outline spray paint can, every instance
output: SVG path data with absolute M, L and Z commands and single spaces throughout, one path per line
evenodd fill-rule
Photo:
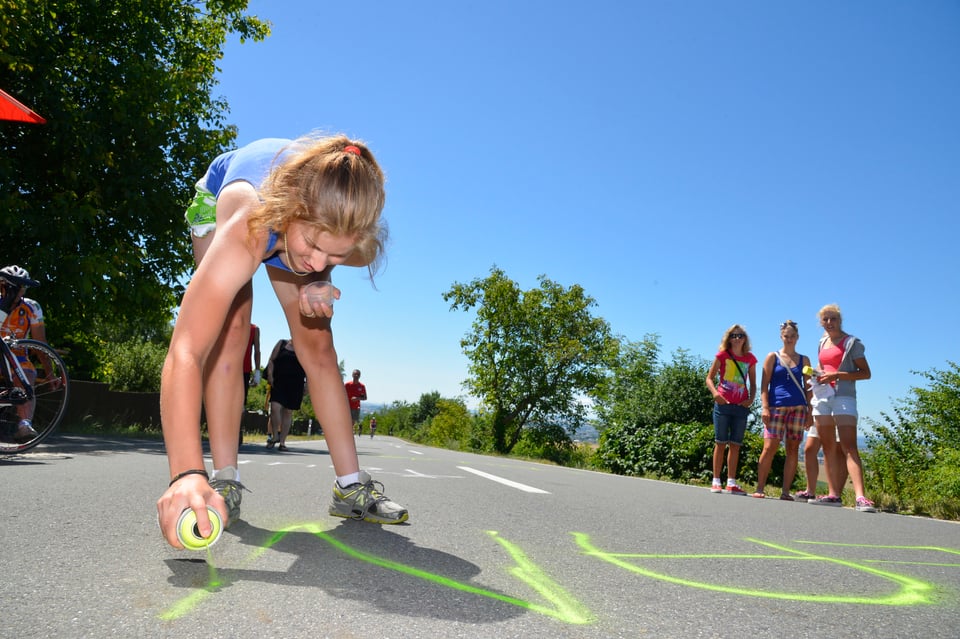
M 179 517 L 176 530 L 178 539 L 187 550 L 201 550 L 213 545 L 219 538 L 223 529 L 221 518 L 217 511 L 208 506 L 207 511 L 212 528 L 210 536 L 206 538 L 202 537 L 198 528 L 196 513 L 191 509 L 185 509 Z

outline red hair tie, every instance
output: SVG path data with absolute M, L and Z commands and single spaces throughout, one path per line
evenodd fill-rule
M 361 151 L 357 146 L 349 145 L 344 147 L 343 152 L 347 153 L 351 153 L 361 157 Z

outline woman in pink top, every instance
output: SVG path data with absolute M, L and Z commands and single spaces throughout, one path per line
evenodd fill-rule
M 717 354 L 706 378 L 706 385 L 715 399 L 713 415 L 715 430 L 715 445 L 713 455 L 713 476 L 711 492 L 720 493 L 724 490 L 720 479 L 725 451 L 727 462 L 727 485 L 726 490 L 727 494 L 744 495 L 748 494 L 736 483 L 739 454 L 743 441 L 750 407 L 754 401 L 756 393 L 756 367 L 757 359 L 750 351 L 749 339 L 745 330 L 741 325 L 735 324 L 725 332 Z
M 835 394 L 830 397 L 813 401 L 813 414 L 820 441 L 824 451 L 824 460 L 829 488 L 829 495 L 810 502 L 825 505 L 839 505 L 846 472 L 852 481 L 856 496 L 856 510 L 862 512 L 876 512 L 874 504 L 865 497 L 862 464 L 857 445 L 857 424 L 858 418 L 855 381 L 871 379 L 871 372 L 864 354 L 865 348 L 860 340 L 842 330 L 842 319 L 839 307 L 835 304 L 828 304 L 819 311 L 818 316 L 825 332 L 820 341 L 819 358 L 821 373 L 817 378 L 818 383 L 834 386 Z

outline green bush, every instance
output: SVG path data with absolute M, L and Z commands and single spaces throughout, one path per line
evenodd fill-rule
M 471 428 L 471 419 L 468 411 L 462 401 L 454 400 L 439 399 L 435 402 L 436 412 L 428 421 L 426 428 L 427 443 L 455 450 L 465 449 Z
M 897 402 L 892 414 L 882 413 L 883 423 L 870 422 L 874 428 L 867 438 L 868 446 L 863 455 L 867 492 L 885 509 L 950 519 L 960 519 L 960 366 L 948 361 L 948 369 L 918 373 L 928 381 L 927 387 L 912 387 L 908 398 Z
M 489 413 L 481 413 L 473 416 L 469 436 L 468 445 L 468 449 L 475 452 L 484 453 L 489 453 L 493 452 L 493 433 L 492 420 Z
M 666 423 L 659 426 L 631 428 L 615 427 L 605 429 L 601 435 L 596 457 L 598 465 L 618 474 L 664 478 L 687 482 L 709 481 L 712 474 L 713 426 L 699 423 L 678 424 Z
M 554 425 L 539 425 L 537 426 L 524 428 L 520 439 L 511 452 L 519 456 L 547 460 L 565 466 L 569 464 L 577 447 L 570 438 L 568 433 L 562 427 Z
M 162 367 L 167 353 L 167 346 L 139 340 L 130 340 L 125 342 L 105 344 L 101 355 L 101 363 L 96 375 L 98 380 L 109 384 L 112 390 L 139 392 L 159 392 Z

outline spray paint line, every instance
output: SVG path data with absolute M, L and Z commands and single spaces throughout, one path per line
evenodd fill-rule
M 936 546 L 918 545 L 887 545 L 865 544 L 858 544 L 842 542 L 829 542 L 800 540 L 796 540 L 791 543 L 811 545 L 818 545 L 844 547 L 861 548 L 889 549 L 906 550 L 929 551 L 941 552 L 960 556 L 960 550 Z
M 503 538 L 495 531 L 486 532 L 506 550 L 517 565 L 509 570 L 512 575 L 532 588 L 553 605 L 553 610 L 538 605 L 536 610 L 542 614 L 554 617 L 569 624 L 576 625 L 582 625 L 594 622 L 596 618 L 590 611 L 548 576 L 521 551 L 519 547 Z
M 487 531 L 508 553 L 517 565 L 508 572 L 541 594 L 553 607 L 533 603 L 517 597 L 500 593 L 357 550 L 329 535 L 320 523 L 306 523 L 286 527 L 276 532 L 261 546 L 253 550 L 242 564 L 249 565 L 289 534 L 302 530 L 312 534 L 354 559 L 445 587 L 509 604 L 573 625 L 582 625 L 594 622 L 596 617 L 538 568 L 514 545 L 498 536 L 497 532 Z M 208 597 L 218 589 L 221 584 L 214 571 L 208 586 L 181 599 L 158 617 L 164 620 L 175 620 L 193 611 Z
M 776 550 L 777 554 L 722 553 L 665 554 L 661 553 L 618 553 L 602 551 L 591 543 L 589 534 L 573 532 L 574 539 L 585 555 L 642 576 L 684 586 L 744 596 L 818 603 L 882 605 L 891 606 L 924 605 L 934 603 L 935 586 L 919 579 L 867 566 L 861 562 L 814 554 L 753 538 L 745 540 Z M 898 585 L 900 590 L 886 595 L 816 595 L 742 588 L 687 579 L 652 570 L 628 561 L 637 559 L 678 560 L 735 559 L 789 561 L 819 561 L 866 573 Z M 448 578 L 434 573 L 357 550 L 328 534 L 325 527 L 317 522 L 289 526 L 276 532 L 261 546 L 254 549 L 242 564 L 251 564 L 290 533 L 302 530 L 314 535 L 352 558 L 442 586 L 516 606 L 573 625 L 582 625 L 596 622 L 593 614 L 527 557 L 520 547 L 503 538 L 495 531 L 486 531 L 508 554 L 515 564 L 507 572 L 541 595 L 550 605 L 543 605 Z M 222 585 L 211 562 L 210 580 L 208 586 L 183 598 L 158 617 L 165 620 L 177 619 L 193 611 Z M 953 549 L 928 546 L 881 546 L 877 545 L 798 541 L 793 543 L 869 548 L 938 551 L 953 555 L 960 553 Z M 903 562 L 916 565 L 921 562 Z
M 205 600 L 213 594 L 218 591 L 223 582 L 219 578 L 218 573 L 212 559 L 212 554 L 210 546 L 207 546 L 208 583 L 207 586 L 190 594 L 186 597 L 176 602 L 170 608 L 158 615 L 158 618 L 164 621 L 173 621 L 182 617 L 188 614 L 198 607 Z
M 173 621 L 191 613 L 211 595 L 218 591 L 225 583 L 220 578 L 214 563 L 211 548 L 207 546 L 208 582 L 206 586 L 177 601 L 170 607 L 158 615 L 159 619 L 166 621 Z M 285 531 L 280 531 L 271 536 L 263 546 L 254 548 L 240 564 L 241 569 L 248 566 L 258 559 L 287 534 Z
M 835 604 L 856 604 L 902 606 L 934 603 L 933 596 L 935 589 L 934 585 L 915 578 L 870 567 L 852 561 L 812 554 L 751 538 L 746 540 L 785 552 L 779 555 L 721 554 L 612 553 L 603 551 L 591 544 L 589 535 L 582 533 L 572 533 L 577 544 L 587 555 L 634 573 L 647 577 L 683 586 L 752 597 Z M 866 573 L 891 581 L 899 586 L 899 591 L 885 595 L 814 595 L 806 593 L 772 591 L 737 587 L 686 579 L 655 571 L 629 562 L 624 559 L 645 559 L 766 559 L 828 562 Z
M 918 545 L 874 545 L 832 542 L 809 541 L 797 540 L 792 543 L 858 548 L 891 549 L 924 552 L 940 552 L 951 555 L 960 555 L 960 550 L 936 546 Z M 939 562 L 908 560 L 870 559 L 863 559 L 865 563 L 882 564 L 909 565 L 935 567 L 953 567 L 960 568 L 960 563 L 952 562 Z
M 564 622 L 577 625 L 592 623 L 595 617 L 534 565 L 514 546 L 501 538 L 494 532 L 488 532 L 505 548 L 518 565 L 510 571 L 515 577 L 528 584 L 555 606 L 554 608 L 529 602 L 522 599 L 451 579 L 443 576 L 356 550 L 329 535 L 321 529 L 311 524 L 303 527 L 347 555 L 359 560 L 391 570 L 453 589 L 496 600 L 527 609 Z
M 214 589 L 205 588 L 196 591 L 174 603 L 172 606 L 158 615 L 159 619 L 165 621 L 174 621 L 189 614 L 194 610 L 205 600 L 214 593 Z

